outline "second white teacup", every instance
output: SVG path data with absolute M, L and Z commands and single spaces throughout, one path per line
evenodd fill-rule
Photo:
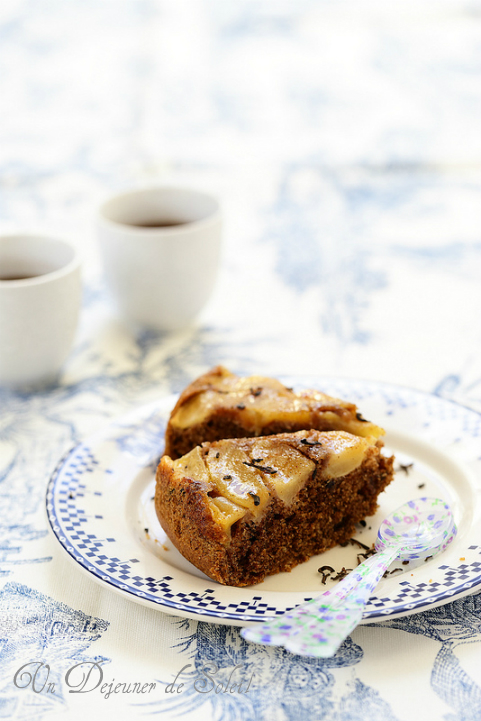
M 220 256 L 222 218 L 217 200 L 208 194 L 182 188 L 164 187 L 138 190 L 115 196 L 101 206 L 98 219 L 98 235 L 106 279 L 121 316 L 131 325 L 169 331 L 182 328 L 189 324 L 205 305 L 213 289 L 218 269 Z

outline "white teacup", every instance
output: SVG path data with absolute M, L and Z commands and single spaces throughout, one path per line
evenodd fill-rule
M 77 325 L 81 298 L 80 260 L 74 247 L 61 240 L 31 235 L 0 236 L 0 384 L 12 388 L 20 388 L 50 383 L 54 381 L 72 346 Z
M 138 190 L 115 196 L 101 206 L 98 219 L 98 235 L 106 279 L 120 314 L 130 325 L 163 330 L 174 330 L 187 326 L 205 305 L 213 289 L 219 264 L 221 240 L 221 214 L 217 200 L 206 193 L 180 188 L 164 187 Z

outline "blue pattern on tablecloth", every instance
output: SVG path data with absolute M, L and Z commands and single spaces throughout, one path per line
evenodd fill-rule
M 278 707 L 284 721 L 296 721 L 300 718 L 328 719 L 332 721 L 354 721 L 362 716 L 377 721 L 398 721 L 387 703 L 376 690 L 363 683 L 357 676 L 355 668 L 363 658 L 363 650 L 348 637 L 331 660 L 296 657 L 282 648 L 251 645 L 241 637 L 237 628 L 218 626 L 199 622 L 192 631 L 187 621 L 179 626 L 187 632 L 180 647 L 191 667 L 178 679 L 184 682 L 186 689 L 181 696 L 169 696 L 161 703 L 152 702 L 145 705 L 149 712 L 161 715 L 173 712 L 182 715 L 198 709 L 205 715 L 217 720 L 233 721 L 257 719 L 267 721 L 272 718 L 273 709 Z M 250 680 L 249 693 L 239 694 L 200 692 L 194 686 L 196 679 L 199 686 L 204 678 L 204 668 L 208 674 L 206 684 L 210 689 L 212 679 L 225 688 L 227 681 L 242 681 L 245 689 Z M 353 668 L 348 681 L 338 677 L 337 670 Z M 235 677 L 236 669 L 239 665 L 242 669 Z
M 2 611 L 0 618 L 0 718 L 13 717 L 21 719 L 34 718 L 39 721 L 52 712 L 66 707 L 68 698 L 64 693 L 63 676 L 72 666 L 83 661 L 108 662 L 107 658 L 86 654 L 87 649 L 108 629 L 108 622 L 88 615 L 24 585 L 9 581 L 0 592 Z M 25 665 L 34 662 L 41 662 L 50 666 L 48 682 L 54 684 L 55 693 L 39 693 L 32 689 L 32 685 L 19 691 L 13 681 L 16 674 Z M 27 670 L 33 674 L 34 668 L 30 665 Z

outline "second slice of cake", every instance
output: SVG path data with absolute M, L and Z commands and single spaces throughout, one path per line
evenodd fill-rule
M 166 431 L 165 453 L 172 458 L 180 457 L 202 442 L 231 438 L 260 436 L 313 429 L 323 431 L 346 431 L 358 436 L 379 438 L 385 433 L 382 428 L 363 418 L 354 403 L 338 399 L 316 390 L 295 391 L 273 378 L 259 376 L 239 377 L 221 366 L 217 366 L 193 381 L 181 394 L 171 414 Z
M 289 569 L 338 543 L 346 543 L 354 532 L 355 524 L 376 511 L 378 495 L 393 478 L 393 458 L 383 457 L 376 437 L 360 437 L 344 431 L 299 431 L 263 437 L 231 439 L 203 443 L 176 461 L 165 455 L 158 466 L 155 500 L 156 511 L 161 524 L 173 543 L 186 558 L 211 578 L 228 585 L 244 586 L 260 582 L 268 575 Z

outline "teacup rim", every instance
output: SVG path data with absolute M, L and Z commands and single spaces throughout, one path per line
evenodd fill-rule
M 222 213 L 220 201 L 215 195 L 207 191 L 188 186 L 176 185 L 159 185 L 145 186 L 128 190 L 111 195 L 107 198 L 98 206 L 97 213 L 97 222 L 117 229 L 128 234 L 143 235 L 147 237 L 155 235 L 168 235 L 173 234 L 180 235 L 188 233 L 193 229 L 206 225 L 217 222 L 222 219 Z M 215 210 L 210 214 L 202 218 L 177 225 L 167 226 L 151 227 L 131 225 L 111 219 L 104 214 L 104 209 L 107 204 L 113 201 L 135 195 L 139 195 L 150 191 L 178 191 L 201 195 L 215 203 Z
M 73 257 L 64 265 L 54 270 L 27 278 L 15 279 L 0 279 L 0 289 L 32 286 L 44 284 L 65 276 L 80 268 L 81 264 L 81 256 L 77 247 L 71 242 L 59 237 L 42 233 L 23 232 L 0 234 L 0 244 L 6 240 L 25 239 L 44 241 L 53 241 L 62 244 L 72 251 Z

